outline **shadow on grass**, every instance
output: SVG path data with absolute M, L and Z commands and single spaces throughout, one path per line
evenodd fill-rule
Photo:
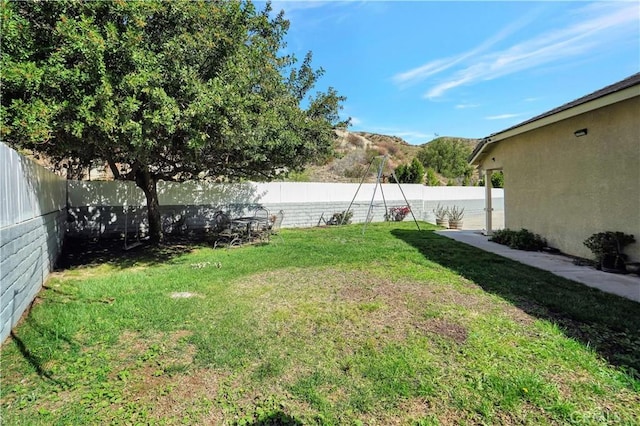
M 35 353 L 29 347 L 22 338 L 16 333 L 16 329 L 12 329 L 10 333 L 10 338 L 15 344 L 18 350 L 27 363 L 33 368 L 38 376 L 44 380 L 47 380 L 63 388 L 71 387 L 69 383 L 56 379 L 51 371 L 45 369 L 46 360 L 44 361 Z M 59 340 L 65 343 L 68 350 L 80 350 L 80 345 L 62 333 L 56 332 L 48 328 L 43 326 L 36 321 L 30 313 L 39 298 L 35 298 L 23 315 L 24 323 L 38 334 L 47 339 L 52 339 Z
M 81 238 L 66 238 L 61 255 L 57 263 L 57 269 L 66 269 L 85 266 L 104 264 L 106 263 L 122 269 L 141 264 L 151 265 L 163 263 L 179 256 L 192 252 L 195 248 L 207 244 L 205 238 L 190 239 L 185 237 L 173 237 L 169 236 L 161 246 L 154 246 L 144 242 L 139 246 L 126 250 L 123 239 L 119 238 L 112 239 L 104 238 L 97 240 L 92 240 Z
M 20 337 L 13 331 L 11 331 L 10 336 L 12 340 L 25 360 L 35 371 L 40 378 L 47 380 L 63 388 L 68 388 L 69 384 L 63 381 L 56 379 L 51 372 L 45 369 L 41 360 L 35 355 L 31 351 Z
M 416 248 L 429 260 L 439 264 L 474 282 L 488 292 L 498 295 L 531 315 L 557 324 L 566 335 L 592 348 L 612 364 L 621 367 L 636 379 L 640 379 L 640 304 L 621 297 L 600 291 L 555 275 L 447 238 L 436 234 L 432 231 L 392 230 L 393 235 Z

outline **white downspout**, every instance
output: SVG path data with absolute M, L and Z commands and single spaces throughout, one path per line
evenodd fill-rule
M 492 205 L 492 184 L 491 179 L 493 170 L 485 170 L 485 219 L 486 223 L 485 230 L 486 228 L 485 235 L 492 235 L 492 214 L 493 210 Z

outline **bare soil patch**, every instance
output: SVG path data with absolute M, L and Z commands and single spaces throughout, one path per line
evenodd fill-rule
M 125 400 L 135 400 L 139 405 L 153 407 L 149 414 L 155 419 L 179 423 L 185 419 L 185 412 L 192 418 L 201 421 L 205 418 L 212 424 L 216 424 L 223 419 L 220 413 L 203 401 L 214 401 L 217 397 L 221 383 L 227 378 L 228 373 L 212 368 L 194 368 L 193 359 L 196 353 L 196 348 L 185 341 L 192 333 L 186 330 L 180 330 L 167 335 L 159 334 L 150 338 L 146 338 L 134 332 L 123 333 L 119 342 L 121 349 L 121 358 L 127 360 L 120 367 L 116 375 L 126 372 L 124 392 Z
M 431 333 L 450 339 L 459 344 L 464 344 L 466 341 L 468 336 L 468 332 L 466 328 L 460 325 L 441 319 L 433 319 L 416 324 L 416 328 L 423 330 L 428 333 Z
M 295 328 L 298 333 L 318 334 L 319 328 L 336 332 L 344 339 L 364 339 L 374 336 L 401 341 L 412 335 L 428 333 L 435 334 L 463 345 L 468 335 L 465 325 L 452 318 L 447 318 L 447 313 L 443 311 L 433 319 L 424 315 L 430 306 L 448 306 L 455 312 L 457 306 L 472 311 L 490 309 L 492 303 L 480 294 L 462 293 L 450 287 L 431 286 L 427 283 L 400 281 L 363 271 L 341 271 L 328 268 L 313 270 L 288 270 L 254 275 L 238 283 L 235 290 L 245 296 L 257 297 L 260 308 L 255 313 L 261 317 L 260 323 L 270 323 L 274 318 L 283 317 L 276 334 L 290 333 Z M 326 322 L 319 325 L 308 323 L 310 316 L 326 318 Z
M 190 292 L 174 292 L 170 294 L 170 298 L 177 299 L 189 298 L 198 297 L 202 297 L 202 296 L 196 293 Z

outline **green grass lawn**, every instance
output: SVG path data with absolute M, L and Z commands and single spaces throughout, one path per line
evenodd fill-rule
M 282 231 L 283 241 L 231 249 L 176 246 L 127 252 L 125 258 L 104 252 L 93 265 L 80 255 L 74 261 L 86 264 L 65 268 L 49 280 L 28 315 L 1 349 L 1 424 L 229 424 L 238 425 L 365 424 L 369 425 L 506 424 L 638 424 L 640 401 L 640 305 L 433 234 L 433 227 L 404 222 L 370 225 L 363 236 L 361 225 Z

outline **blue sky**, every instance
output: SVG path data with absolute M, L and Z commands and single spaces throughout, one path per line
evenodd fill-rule
M 428 142 L 438 135 L 479 138 L 504 129 L 629 76 L 640 71 L 640 1 L 570 2 L 542 1 L 538 2 L 458 1 L 273 1 L 274 11 L 283 9 L 291 24 L 285 50 L 302 60 L 307 51 L 313 51 L 313 64 L 326 70 L 317 87 L 321 91 L 331 86 L 347 97 L 342 115 L 352 117 L 351 129 L 399 136 L 413 144 Z

